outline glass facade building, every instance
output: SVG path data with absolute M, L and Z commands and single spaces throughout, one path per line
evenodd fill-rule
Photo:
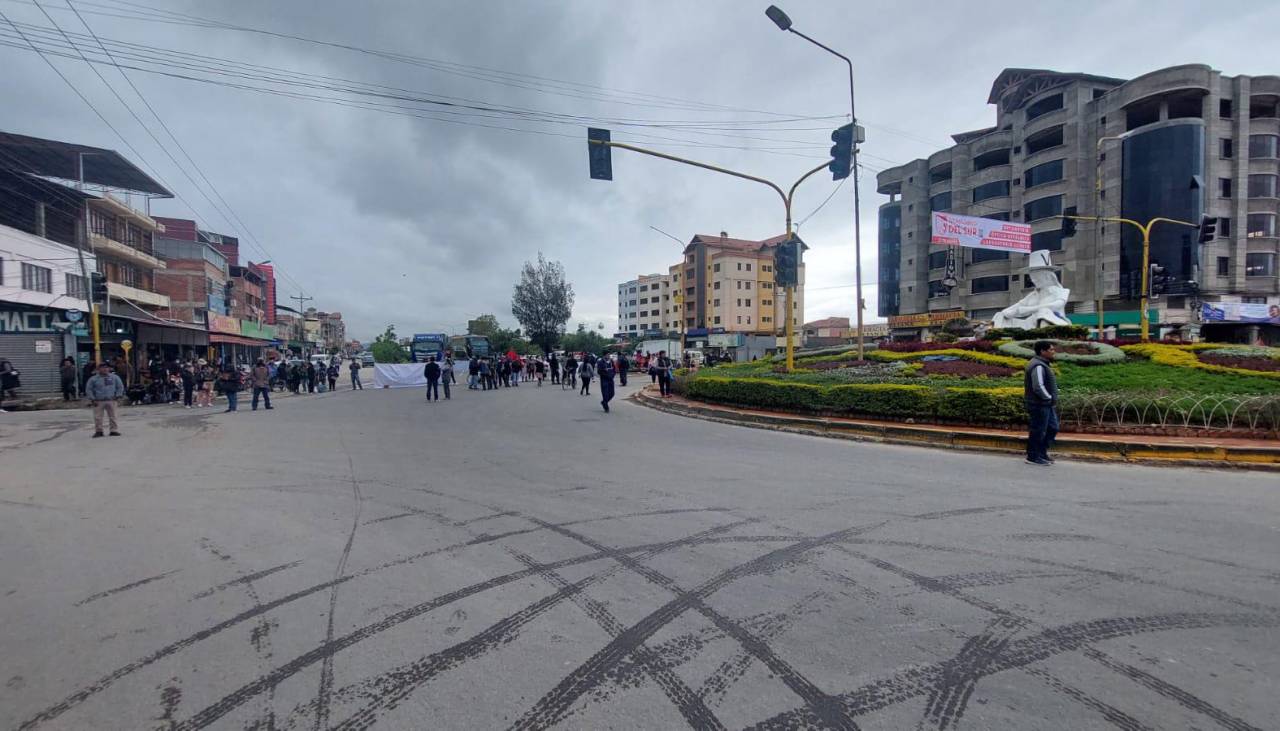
M 1178 119 L 1133 134 L 1123 140 L 1122 217 L 1145 223 L 1156 216 L 1198 223 L 1203 210 L 1204 123 L 1198 119 Z M 1151 228 L 1149 260 L 1164 267 L 1164 274 L 1180 282 L 1196 279 L 1196 229 L 1174 224 L 1160 223 Z M 1142 265 L 1142 235 L 1134 226 L 1123 226 L 1121 231 L 1120 290 L 1124 297 L 1137 297 L 1141 295 Z

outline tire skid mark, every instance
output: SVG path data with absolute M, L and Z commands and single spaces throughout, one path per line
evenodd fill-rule
M 1023 579 L 1042 578 L 1062 578 L 1078 576 L 1077 572 L 999 571 L 988 571 L 963 574 L 958 574 L 933 577 L 933 580 L 950 589 L 959 589 L 1001 585 L 1011 583 L 1015 583 Z
M 1027 626 L 1028 622 L 1022 619 L 1005 615 L 994 618 L 982 632 L 970 638 L 953 658 L 946 663 L 946 670 L 939 684 L 931 690 L 919 728 L 931 727 L 943 730 L 959 721 L 985 668 L 995 660 L 1015 635 Z
M 1025 672 L 1045 682 L 1049 687 L 1097 712 L 1115 727 L 1125 731 L 1153 731 L 1150 727 L 1120 710 L 1089 695 L 1082 690 L 1039 668 L 1027 668 Z
M 106 597 L 110 596 L 160 580 L 180 571 L 182 569 L 175 569 L 161 574 L 139 580 L 120 586 L 102 591 L 84 598 L 74 604 L 75 607 L 79 607 Z
M 884 522 L 866 526 L 856 526 L 815 537 L 803 539 L 776 549 L 718 574 L 692 591 L 683 593 L 626 630 L 567 676 L 512 725 L 512 729 L 542 729 L 557 723 L 582 695 L 598 685 L 610 671 L 637 646 L 691 607 L 693 601 L 706 598 L 725 586 L 740 579 L 769 570 L 777 564 L 801 555 L 816 548 L 833 543 L 881 526 Z M 817 726 L 823 719 L 814 712 L 812 723 Z
M 376 722 L 379 712 L 385 709 L 391 709 L 440 673 L 458 666 L 514 639 L 520 628 L 564 600 L 577 598 L 586 588 L 621 572 L 623 567 L 620 563 L 571 584 L 565 584 L 554 593 L 499 621 L 468 639 L 449 648 L 357 683 L 341 691 L 341 698 L 362 694 L 373 699 L 336 728 L 341 729 L 366 729 Z M 640 560 L 646 560 L 666 551 L 693 544 L 702 538 L 732 530 L 751 522 L 743 520 L 714 527 L 694 535 L 648 548 L 639 555 Z M 685 687 L 688 697 L 681 698 L 677 705 L 682 714 L 694 714 L 720 728 L 719 721 L 695 699 Z M 555 569 L 544 563 L 528 570 L 532 575 L 542 575 Z M 598 555 L 601 559 L 611 557 L 602 550 Z
M 323 582 L 294 592 L 266 603 L 259 608 L 252 608 L 171 643 L 119 667 L 71 693 L 58 702 L 44 709 L 17 727 L 24 731 L 54 719 L 115 684 L 120 679 L 241 623 L 329 588 L 337 583 L 342 583 L 422 559 L 497 540 L 505 535 L 482 536 L 443 547 L 424 551 L 396 559 L 344 576 L 337 580 Z M 594 518 L 571 521 L 568 525 L 609 520 L 619 516 L 602 516 Z M 537 532 L 540 527 L 514 532 L 518 534 Z M 633 513 L 624 517 L 636 517 L 655 513 Z M 581 562 L 597 560 L 602 557 L 585 557 Z M 632 550 L 643 550 L 649 546 L 637 546 Z M 712 512 L 726 512 L 721 508 Z M 659 515 L 669 511 L 657 511 Z
M 192 596 L 190 600 L 202 599 L 240 584 L 252 584 L 252 582 L 278 572 L 295 567 L 300 564 L 302 560 L 298 560 L 240 576 L 234 579 L 202 591 Z
M 931 512 L 906 516 L 918 520 L 934 520 L 978 514 L 998 512 L 1038 507 L 1040 505 L 1022 504 L 1014 505 L 999 505 L 965 508 Z
M 340 585 L 339 581 L 344 575 L 359 524 L 363 508 L 363 498 L 360 482 L 355 473 L 354 462 L 341 431 L 339 431 L 339 442 L 347 458 L 349 469 L 349 479 L 354 500 L 354 506 L 350 530 L 334 574 L 334 583 L 330 590 L 326 628 L 325 645 L 332 643 L 335 630 L 334 626 L 337 602 Z M 318 708 L 313 728 L 317 731 L 328 727 L 329 704 L 333 681 L 333 653 L 323 657 L 316 701 Z
M 1002 653 L 980 671 L 982 678 L 1011 669 L 1019 669 L 1064 653 L 1076 651 L 1094 643 L 1147 633 L 1231 627 L 1236 628 L 1272 628 L 1280 626 L 1280 617 L 1251 614 L 1176 613 L 1157 615 L 1098 619 L 1057 626 L 1028 637 L 1010 642 Z M 837 697 L 851 715 L 856 717 L 880 710 L 928 693 L 947 676 L 954 658 L 944 662 L 912 666 Z M 797 708 L 756 724 L 752 729 L 793 729 L 813 721 L 807 708 Z
M 1123 676 L 1136 682 L 1163 697 L 1175 701 L 1190 710 L 1207 716 L 1229 731 L 1262 731 L 1262 729 L 1236 717 L 1183 689 L 1159 678 L 1141 669 L 1120 661 L 1093 647 L 1086 647 L 1082 654 L 1086 657 Z
M 619 553 L 596 541 L 576 532 L 538 520 L 538 524 L 593 549 L 609 552 L 612 559 L 649 581 L 673 593 L 677 599 L 684 599 L 690 608 L 694 609 L 739 643 L 746 652 L 758 659 L 767 667 L 790 689 L 806 702 L 825 723 L 826 727 L 842 729 L 857 729 L 857 725 L 841 713 L 828 696 L 811 681 L 775 653 L 766 642 L 706 604 L 702 597 L 693 595 L 663 574 L 638 562 L 627 554 Z M 643 639 L 636 646 L 643 647 Z
M 271 684 L 279 682 L 322 660 L 324 656 L 333 654 L 375 635 L 439 608 L 480 593 L 537 575 L 537 570 L 523 569 L 467 586 L 402 610 L 311 650 L 236 690 L 202 710 L 181 725 L 185 729 L 204 728 L 252 697 L 262 692 Z M 597 552 L 538 565 L 543 570 L 554 570 L 588 563 L 608 558 L 605 554 Z M 648 544 L 622 549 L 636 552 L 672 549 L 701 543 L 695 536 L 660 543 Z M 560 599 L 566 598 L 577 589 L 564 591 Z

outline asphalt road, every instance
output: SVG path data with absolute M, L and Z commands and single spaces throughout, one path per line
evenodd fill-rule
M 398 729 L 958 728 L 963 729 L 1280 729 L 1280 480 L 1273 474 L 1072 463 L 1037 469 L 1010 457 L 836 441 L 687 420 L 621 401 L 605 416 L 593 398 L 527 385 L 494 393 L 456 392 L 453 401 L 428 405 L 419 392 L 372 390 L 280 399 L 276 410 L 225 414 L 153 406 L 127 410 L 123 438 L 91 440 L 88 411 L 0 414 L 0 728 L 141 729 L 393 728 Z

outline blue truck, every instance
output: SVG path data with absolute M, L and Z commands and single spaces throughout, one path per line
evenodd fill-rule
M 425 363 L 432 355 L 437 362 L 443 362 L 445 350 L 449 341 L 448 336 L 442 333 L 424 333 L 414 335 L 410 347 L 410 353 L 411 361 L 417 363 L 421 362 Z

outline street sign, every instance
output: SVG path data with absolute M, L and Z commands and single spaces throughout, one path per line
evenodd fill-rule
M 70 322 L 75 323 L 81 321 L 83 314 L 79 309 L 70 309 L 65 312 L 65 319 Z

